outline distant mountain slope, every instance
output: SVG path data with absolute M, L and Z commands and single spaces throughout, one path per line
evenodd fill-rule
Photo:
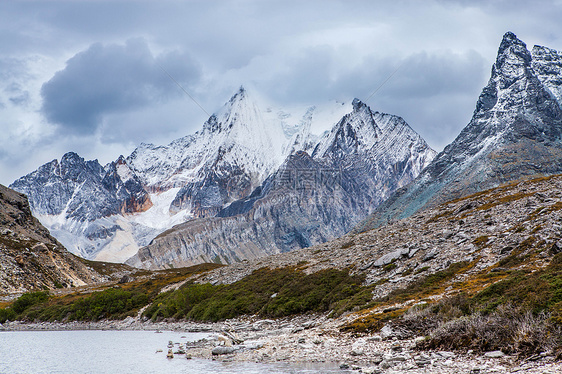
M 175 225 L 196 217 L 212 216 L 229 203 L 246 196 L 276 170 L 290 152 L 311 146 L 319 138 L 310 133 L 312 124 L 337 122 L 350 106 L 340 103 L 331 103 L 323 106 L 306 108 L 276 109 L 259 97 L 241 87 L 218 113 L 211 116 L 200 131 L 174 141 L 166 146 L 142 144 L 128 157 L 119 156 L 118 160 L 103 167 L 96 161 L 86 161 L 72 151 L 64 155 L 60 161 L 55 160 L 14 182 L 11 187 L 29 196 L 32 210 L 42 223 L 72 252 L 85 258 L 103 261 L 123 262 L 158 234 Z
M 551 174 L 562 171 L 562 113 L 560 100 L 562 89 L 562 56 L 557 52 L 548 48 L 535 46 L 532 53 L 527 50 L 526 45 L 509 32 L 503 37 L 488 85 L 483 90 L 478 100 L 472 119 L 455 140 L 444 149 L 411 185 L 399 191 L 388 200 L 367 220 L 357 227 L 356 231 L 363 231 L 383 224 L 389 220 L 407 217 L 420 210 L 446 201 L 527 176 Z
M 142 144 L 127 157 L 123 157 L 103 167 L 96 161 L 86 161 L 74 153 L 66 153 L 60 161 L 55 160 L 14 182 L 11 187 L 28 195 L 33 212 L 55 237 L 74 253 L 86 258 L 104 261 L 123 262 L 161 233 L 195 218 L 211 218 L 236 201 L 247 198 L 276 173 L 289 156 L 301 151 L 306 152 L 317 163 L 309 173 L 322 169 L 356 169 L 357 180 L 370 180 L 362 188 L 363 195 L 350 199 L 350 208 L 341 211 L 340 224 L 329 236 L 319 235 L 312 243 L 342 233 L 365 216 L 395 189 L 409 182 L 435 154 L 404 121 L 393 116 L 374 113 L 358 101 L 351 103 L 332 102 L 325 105 L 284 109 L 276 108 L 258 95 L 241 87 L 224 106 L 207 120 L 200 131 L 176 140 L 165 146 Z M 319 128 L 333 128 L 323 134 L 312 133 Z M 265 248 L 266 238 L 258 238 L 260 248 Z M 292 249 L 292 245 L 280 245 L 283 250 Z M 369 188 L 375 192 L 367 195 Z
M 0 293 L 18 292 L 65 287 L 78 286 L 101 281 L 105 278 L 92 269 L 88 267 L 59 244 L 40 223 L 32 216 L 27 198 L 23 195 L 0 184 Z
M 396 189 L 409 183 L 434 156 L 435 152 L 399 117 L 373 112 L 368 106 L 356 99 L 353 103 L 353 111 L 342 118 L 331 131 L 321 138 L 310 155 L 304 151 L 299 151 L 289 156 L 282 166 L 248 197 L 234 202 L 218 212 L 216 217 L 192 220 L 177 226 L 161 234 L 135 256 L 126 262 L 130 265 L 155 269 L 171 266 L 185 266 L 203 262 L 229 263 L 297 249 L 324 242 L 344 234 L 365 217 Z

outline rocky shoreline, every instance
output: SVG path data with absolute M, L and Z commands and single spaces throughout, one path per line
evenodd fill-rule
M 333 363 L 340 366 L 343 372 L 376 373 L 441 373 L 446 374 L 469 373 L 473 374 L 496 373 L 562 373 L 562 364 L 547 352 L 522 360 L 498 351 L 481 354 L 473 352 L 421 351 L 416 348 L 416 343 L 424 337 L 401 339 L 400 334 L 386 326 L 379 333 L 360 337 L 339 331 L 343 319 L 330 319 L 323 316 L 309 315 L 276 320 L 245 318 L 216 323 L 172 322 L 155 323 L 130 317 L 122 321 L 76 322 L 40 322 L 36 323 L 8 322 L 0 326 L 1 331 L 116 330 L 208 332 L 209 338 L 186 344 L 184 353 L 176 354 L 174 358 L 200 358 L 233 362 L 256 362 Z

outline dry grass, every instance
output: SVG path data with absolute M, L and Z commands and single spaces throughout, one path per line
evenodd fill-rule
M 477 352 L 500 350 L 508 354 L 516 353 L 522 356 L 529 356 L 536 353 L 557 350 L 562 344 L 561 328 L 553 324 L 549 314 L 545 313 L 534 314 L 529 311 L 525 312 L 511 304 L 506 304 L 501 306 L 493 313 L 487 315 L 480 313 L 476 313 L 447 320 L 439 321 L 436 328 L 432 328 L 429 334 L 430 338 L 419 344 L 421 348 L 448 350 L 466 350 L 471 349 Z

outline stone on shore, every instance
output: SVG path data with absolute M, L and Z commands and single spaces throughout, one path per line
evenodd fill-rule
M 218 346 L 211 350 L 212 355 L 223 355 L 230 354 L 234 353 L 237 349 L 236 347 L 228 346 Z
M 487 358 L 501 358 L 505 356 L 506 356 L 503 352 L 499 351 L 490 351 L 492 352 L 487 352 L 483 355 Z

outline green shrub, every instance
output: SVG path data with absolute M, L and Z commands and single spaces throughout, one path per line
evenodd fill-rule
M 40 304 L 45 303 L 49 298 L 49 293 L 46 291 L 41 291 L 37 292 L 33 292 L 24 294 L 18 298 L 9 306 L 0 310 L 0 323 L 4 323 L 8 320 L 17 320 L 23 313 L 27 311 L 34 306 Z
M 0 323 L 4 323 L 9 320 L 10 321 L 16 320 L 17 316 L 17 315 L 12 309 L 8 307 L 9 308 L 4 308 L 0 309 Z
M 177 319 L 182 318 L 205 321 L 217 321 L 236 317 L 242 315 L 259 315 L 263 317 L 281 317 L 310 312 L 323 312 L 333 310 L 336 316 L 359 305 L 364 305 L 372 299 L 371 287 L 361 286 L 365 276 L 350 275 L 348 270 L 328 269 L 309 274 L 295 267 L 288 267 L 279 269 L 262 268 L 237 282 L 227 285 L 213 286 L 209 284 L 187 284 L 178 290 L 167 294 L 160 295 L 146 311 L 145 315 L 154 320 L 169 318 Z
M 37 304 L 43 303 L 49 299 L 49 293 L 46 291 L 39 291 L 37 292 L 25 293 L 13 302 L 11 308 L 16 314 L 20 314 L 30 307 Z
M 389 272 L 397 268 L 397 265 L 393 262 L 388 264 L 382 267 L 384 272 Z

